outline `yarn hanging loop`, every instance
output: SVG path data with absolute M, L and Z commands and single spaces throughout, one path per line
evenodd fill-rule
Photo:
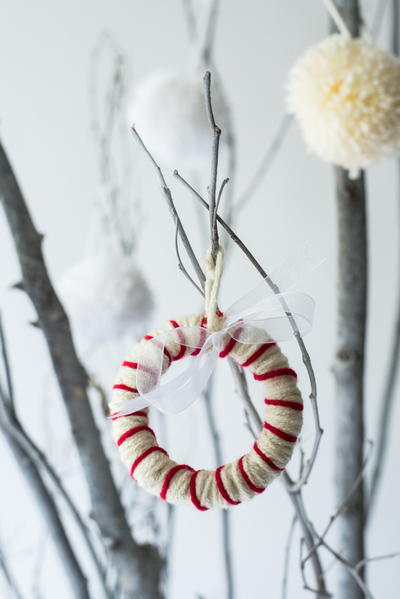
M 211 247 L 208 251 L 206 258 L 206 271 L 205 294 L 205 312 L 207 320 L 207 329 L 212 332 L 220 330 L 222 324 L 222 320 L 218 315 L 218 297 L 223 269 L 224 255 L 224 250 L 222 246 L 219 245 L 215 260 L 214 260 Z

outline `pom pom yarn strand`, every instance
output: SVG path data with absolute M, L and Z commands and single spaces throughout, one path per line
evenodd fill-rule
M 144 343 L 166 330 L 176 329 L 180 327 L 206 327 L 207 318 L 200 314 L 169 321 L 164 328 L 146 337 L 134 347 L 121 366 L 114 387 L 111 408 L 113 436 L 123 461 L 129 469 L 130 475 L 145 490 L 173 504 L 191 505 L 201 512 L 215 507 L 226 508 L 236 505 L 261 493 L 286 468 L 301 429 L 303 404 L 301 396 L 296 384 L 297 380 L 296 373 L 290 368 L 287 360 L 276 343 L 252 344 L 243 344 L 227 335 L 219 355 L 221 359 L 230 356 L 243 367 L 248 369 L 255 380 L 260 382 L 264 405 L 263 428 L 249 452 L 228 464 L 218 466 L 216 470 L 195 470 L 189 465 L 177 463 L 170 458 L 166 450 L 158 445 L 156 435 L 149 425 L 149 408 L 119 417 L 114 407 L 125 400 L 139 395 L 136 386 L 136 374 Z M 182 344 L 182 331 L 178 329 L 164 348 L 163 373 L 176 361 L 191 356 L 196 356 L 200 350 Z

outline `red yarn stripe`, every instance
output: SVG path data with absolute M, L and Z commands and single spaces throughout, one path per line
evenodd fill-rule
M 236 340 L 235 339 L 231 337 L 224 349 L 219 353 L 219 357 L 223 358 L 227 356 L 231 351 L 235 345 L 236 344 Z
M 166 451 L 162 448 L 158 446 L 152 446 L 143 452 L 133 463 L 130 470 L 130 475 L 133 479 L 134 470 L 135 471 L 137 467 L 147 456 L 156 451 L 159 451 L 166 455 L 168 455 Z
M 297 441 L 297 437 L 291 435 L 272 425 L 267 422 L 264 422 L 264 428 L 268 430 L 275 435 L 284 440 L 289 442 L 294 443 Z
M 160 494 L 160 498 L 164 500 L 166 500 L 167 494 L 168 489 L 172 479 L 176 473 L 180 470 L 185 469 L 194 472 L 193 468 L 187 465 L 183 464 L 179 464 L 174 466 L 167 472 L 167 473 L 164 480 L 162 488 Z
M 146 412 L 142 411 L 138 411 L 131 414 L 121 414 L 121 416 L 119 412 L 112 413 L 110 416 L 112 420 L 116 420 L 123 417 L 131 416 L 135 417 L 140 416 L 138 417 L 143 417 L 147 418 L 148 416 Z
M 264 491 L 264 488 L 261 488 L 254 485 L 244 468 L 243 461 L 244 456 L 243 456 L 238 460 L 238 464 L 240 472 L 242 476 L 249 488 L 251 490 L 256 493 L 260 493 Z
M 303 409 L 303 405 L 301 402 L 297 402 L 284 400 L 268 399 L 264 399 L 264 403 L 267 405 L 279 406 L 289 408 L 300 411 L 304 410 Z
M 240 501 L 233 501 L 227 492 L 222 480 L 221 473 L 223 466 L 220 466 L 216 469 L 215 474 L 216 483 L 221 496 L 231 505 L 237 505 L 241 503 Z
M 245 367 L 247 367 L 250 365 L 262 355 L 265 351 L 271 347 L 275 346 L 277 344 L 274 342 L 270 342 L 272 343 L 268 343 L 261 345 L 261 347 L 257 350 L 243 363 L 239 366 Z
M 168 359 L 171 364 L 172 359 L 170 354 L 167 348 L 164 345 L 163 352 Z M 154 337 L 150 335 L 146 335 L 144 338 L 145 340 L 149 340 L 154 339 Z
M 204 327 L 205 328 L 207 324 L 207 318 L 204 314 L 200 322 L 200 327 Z
M 295 371 L 290 368 L 282 368 L 274 370 L 261 374 L 255 374 L 253 375 L 255 380 L 262 381 L 274 378 L 281 376 L 291 376 L 297 378 L 297 375 Z
M 181 344 L 180 350 L 178 354 L 173 358 L 172 357 L 173 361 L 176 361 L 184 357 L 186 350 L 186 346 L 182 344 L 184 343 L 185 339 L 184 335 L 182 331 L 178 331 L 177 334 L 178 334 L 178 338 Z M 174 328 L 178 328 L 180 326 L 176 321 L 172 320 L 170 320 L 170 322 Z
M 206 337 L 206 331 L 204 328 L 200 328 L 200 335 L 199 342 L 201 346 L 202 347 L 204 344 Z M 191 356 L 195 356 L 199 354 L 201 350 L 201 348 L 197 348 L 191 353 Z
M 279 467 L 260 449 L 256 441 L 253 446 L 254 449 L 257 454 L 262 458 L 264 462 L 274 470 L 279 471 L 281 471 L 285 469 L 280 467 Z
M 137 369 L 138 367 L 138 363 L 134 362 L 124 361 L 122 364 L 122 366 L 124 366 L 128 367 L 132 369 Z
M 117 445 L 119 446 L 127 439 L 140 432 L 145 431 L 150 432 L 155 438 L 155 434 L 153 430 L 149 427 L 145 425 L 139 425 L 128 430 L 121 435 L 117 441 Z
M 205 511 L 209 509 L 201 505 L 197 497 L 196 490 L 196 479 L 201 470 L 197 470 L 199 471 L 194 471 L 191 477 L 189 491 L 190 489 L 190 497 L 193 504 L 199 511 Z
M 221 312 L 218 308 L 216 311 L 216 315 L 221 318 L 223 316 L 223 312 Z
M 117 389 L 131 392 L 132 393 L 138 393 L 137 389 L 133 388 L 123 384 L 115 384 L 113 387 L 113 389 Z

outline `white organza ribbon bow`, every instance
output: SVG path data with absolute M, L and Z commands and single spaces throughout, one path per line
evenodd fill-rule
M 301 292 L 289 291 L 277 294 L 272 291 L 265 280 L 238 300 L 225 311 L 220 330 L 210 331 L 201 326 L 179 327 L 163 332 L 154 338 L 141 343 L 141 354 L 138 360 L 136 386 L 140 396 L 123 402 L 116 406 L 120 415 L 128 415 L 151 405 L 166 413 L 178 413 L 185 409 L 199 397 L 214 369 L 220 353 L 232 339 L 245 344 L 260 344 L 285 341 L 297 334 L 303 336 L 311 329 L 314 311 L 314 300 L 309 296 Z M 195 355 L 184 362 L 185 369 L 178 373 L 175 368 L 167 369 L 164 375 L 162 371 L 168 361 L 168 348 L 172 343 L 192 348 Z

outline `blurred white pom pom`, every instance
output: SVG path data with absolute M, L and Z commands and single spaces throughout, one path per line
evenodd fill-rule
M 307 50 L 296 62 L 290 73 L 288 89 L 288 108 L 298 119 L 306 142 L 310 150 L 326 162 L 337 164 L 349 170 L 353 176 L 380 158 L 398 153 L 400 149 L 400 61 L 395 56 L 379 50 L 367 41 L 334 34 Z
M 198 168 L 208 164 L 211 154 L 212 135 L 207 116 L 201 75 L 194 73 L 164 71 L 155 73 L 144 80 L 137 88 L 130 111 L 128 115 L 152 153 L 160 160 L 173 167 Z M 212 85 L 212 103 L 216 121 L 223 131 L 226 120 L 226 107 L 219 85 Z
M 119 341 L 127 335 L 134 339 L 143 335 L 147 329 L 149 318 L 153 308 L 152 296 L 146 281 L 133 258 L 125 256 L 118 256 L 112 252 L 101 252 L 82 259 L 63 275 L 58 286 L 59 293 L 71 322 L 73 334 L 81 352 L 91 352 L 105 344 Z

